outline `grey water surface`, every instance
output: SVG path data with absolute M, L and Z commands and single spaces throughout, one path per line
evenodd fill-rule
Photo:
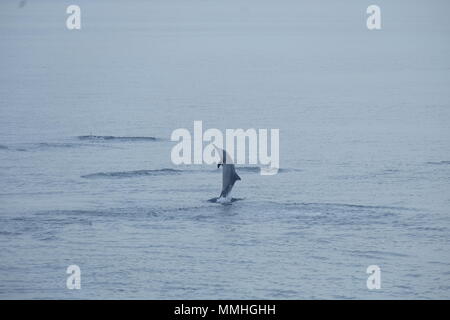
M 92 1 L 76 0 L 81 9 L 81 30 L 66 29 L 66 8 L 75 1 L 16 1 L 0 1 L 0 299 L 26 298 L 63 299 L 225 299 L 389 299 L 450 298 L 450 29 L 448 1 L 237 1 Z M 170 159 L 172 131 L 180 127 L 193 131 L 193 121 L 202 120 L 204 128 L 280 128 L 280 173 L 264 177 L 253 166 L 235 166 L 242 181 L 237 181 L 231 194 L 237 200 L 226 206 L 208 200 L 221 194 L 221 171 L 212 165 L 174 165 Z M 375 3 L 381 7 L 382 30 L 368 31 L 366 8 Z M 66 289 L 66 268 L 73 263 L 81 268 L 81 290 Z M 381 290 L 367 290 L 368 265 L 381 267 Z

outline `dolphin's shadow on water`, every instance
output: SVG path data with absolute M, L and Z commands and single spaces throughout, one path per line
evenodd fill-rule
M 218 202 L 219 197 L 216 197 L 212 198 L 206 201 L 213 203 L 218 203 L 224 205 L 230 205 L 234 202 L 242 200 L 244 200 L 244 198 L 231 198 L 230 202 L 224 203 Z

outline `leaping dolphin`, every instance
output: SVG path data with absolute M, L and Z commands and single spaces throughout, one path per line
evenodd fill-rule
M 214 145 L 214 146 L 221 156 L 220 162 L 216 165 L 218 169 L 222 165 L 223 169 L 222 174 L 222 190 L 218 202 L 221 199 L 227 199 L 236 181 L 241 179 L 235 171 L 235 167 L 231 158 L 226 151 L 219 148 Z

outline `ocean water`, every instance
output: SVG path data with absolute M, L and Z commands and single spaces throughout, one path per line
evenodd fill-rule
M 375 1 L 381 7 L 382 30 L 370 31 L 366 29 L 366 9 L 373 1 L 138 1 L 76 1 L 81 8 L 82 30 L 68 31 L 65 26 L 66 8 L 73 1 L 7 1 L 0 2 L 0 298 L 86 299 L 272 299 L 421 299 L 450 298 L 450 53 L 448 1 Z M 235 168 L 240 177 L 231 194 L 238 200 L 227 206 L 207 201 L 221 193 L 221 171 L 211 165 L 174 165 L 170 159 L 172 131 L 180 127 L 193 131 L 193 121 L 202 120 L 204 128 L 280 128 L 280 173 L 262 177 L 255 168 L 243 165 Z M 66 268 L 74 263 L 81 268 L 81 290 L 66 289 Z M 381 270 L 381 290 L 367 290 L 368 265 L 378 265 Z

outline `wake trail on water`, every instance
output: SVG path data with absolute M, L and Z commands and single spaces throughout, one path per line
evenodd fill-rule
M 173 169 L 169 168 L 163 168 L 165 169 L 142 170 L 127 171 L 107 172 L 101 172 L 84 175 L 81 176 L 81 178 L 91 179 L 102 178 L 127 178 L 143 176 L 153 176 L 170 175 L 174 175 L 179 174 L 183 172 L 182 170 Z
M 161 139 L 151 136 L 129 136 L 131 137 L 123 136 L 110 136 L 90 135 L 84 135 L 76 137 L 80 140 L 87 141 L 108 141 L 123 142 L 144 141 L 159 141 L 163 139 Z

